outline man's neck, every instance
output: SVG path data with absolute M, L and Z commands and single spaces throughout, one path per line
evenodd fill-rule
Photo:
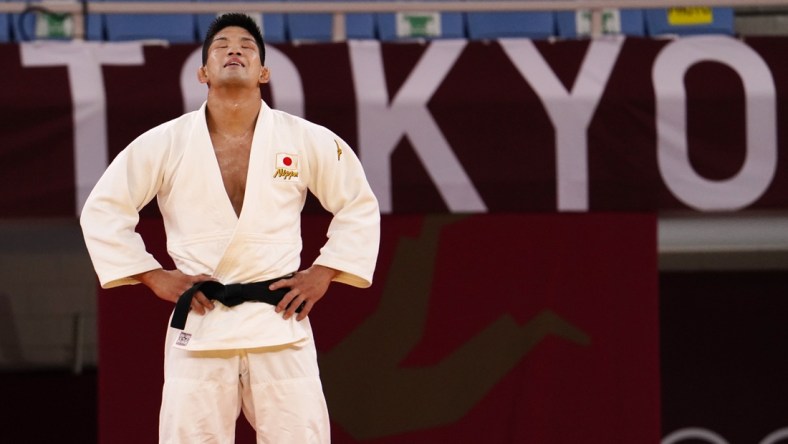
M 229 135 L 239 135 L 244 133 L 254 126 L 261 107 L 261 99 L 259 93 L 255 93 L 235 91 L 213 91 L 209 90 L 207 102 L 207 121 L 210 130 Z

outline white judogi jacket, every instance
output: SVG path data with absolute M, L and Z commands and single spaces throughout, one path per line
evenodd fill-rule
M 371 285 L 379 244 L 379 208 L 356 155 L 342 140 L 326 128 L 269 107 L 263 102 L 257 121 L 251 150 L 245 197 L 240 217 L 236 215 L 225 189 L 206 123 L 206 106 L 154 128 L 140 136 L 114 159 L 91 193 L 82 211 L 81 222 L 86 244 L 102 287 L 106 288 L 138 282 L 129 276 L 162 267 L 146 250 L 142 239 L 135 231 L 141 209 L 156 196 L 166 230 L 168 251 L 180 271 L 190 275 L 207 274 L 223 284 L 257 282 L 282 276 L 299 269 L 301 248 L 300 215 L 309 189 L 334 216 L 328 230 L 328 240 L 314 263 L 341 270 L 334 280 L 359 287 Z M 298 342 L 307 336 L 306 327 L 292 317 L 285 321 L 270 304 L 253 302 L 230 308 L 216 302 L 215 309 L 202 316 L 192 313 L 176 346 L 192 350 L 207 350 L 257 347 Z

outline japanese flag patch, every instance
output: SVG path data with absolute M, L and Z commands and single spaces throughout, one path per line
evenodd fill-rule
M 299 173 L 299 159 L 298 155 L 289 153 L 276 153 L 276 166 L 273 178 L 277 180 L 286 181 L 298 181 Z

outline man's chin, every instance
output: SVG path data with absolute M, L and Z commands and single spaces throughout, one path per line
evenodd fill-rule
M 233 88 L 240 88 L 249 87 L 254 88 L 259 86 L 256 82 L 250 79 L 240 76 L 227 76 L 209 83 L 209 87 L 212 83 L 214 87 Z

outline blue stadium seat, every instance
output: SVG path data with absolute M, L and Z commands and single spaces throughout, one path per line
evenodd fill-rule
M 473 39 L 491 39 L 511 37 L 522 37 L 536 39 L 543 39 L 555 36 L 556 32 L 555 23 L 555 16 L 553 12 L 478 12 L 467 14 L 468 24 L 468 38 Z
M 440 13 L 440 25 L 439 34 L 435 36 L 418 35 L 404 36 L 398 35 L 397 28 L 397 15 L 393 13 L 382 13 L 376 14 L 376 20 L 378 27 L 380 40 L 386 41 L 403 40 L 418 38 L 466 38 L 465 34 L 463 13 L 453 12 Z
M 732 7 L 715 7 L 713 8 L 684 8 L 662 9 L 650 9 L 645 12 L 647 34 L 651 36 L 672 35 L 717 34 L 734 35 L 734 12 Z
M 323 42 L 332 41 L 333 15 L 326 13 L 306 13 L 302 14 L 287 14 L 286 19 L 290 40 L 295 41 L 308 41 Z M 354 13 L 345 15 L 346 27 L 346 39 L 371 39 L 375 38 L 375 25 L 372 13 Z M 285 0 L 292 2 L 306 0 Z
M 92 41 L 101 41 L 105 40 L 105 16 L 102 14 L 89 13 L 85 18 L 85 39 Z
M 12 41 L 11 40 L 10 25 L 10 19 L 9 14 L 0 14 L 0 43 L 4 43 Z
M 0 42 L 5 37 L 16 41 L 24 41 L 35 40 L 39 38 L 36 34 L 36 26 L 39 20 L 46 20 L 43 16 L 34 11 L 23 14 L 1 14 L 4 18 L 0 26 Z M 87 40 L 103 40 L 103 17 L 99 14 L 88 14 L 86 24 L 87 26 L 85 36 Z M 47 39 L 62 40 L 71 39 L 70 33 L 68 36 L 56 37 L 42 37 Z M 31 1 L 30 6 L 35 8 L 37 1 Z
M 105 14 L 107 41 L 122 41 L 156 39 L 166 40 L 172 43 L 192 43 L 196 41 L 196 21 L 193 14 Z M 189 0 L 173 0 L 177 1 L 191 1 Z M 140 0 L 144 1 L 157 1 L 155 0 Z
M 645 22 L 643 10 L 639 9 L 620 9 L 617 10 L 620 21 L 620 34 L 632 36 L 645 36 Z M 558 29 L 558 36 L 566 38 L 588 37 L 588 34 L 578 35 L 577 18 L 577 11 L 562 11 L 556 13 Z M 604 32 L 607 34 L 614 34 L 611 32 Z
M 278 13 L 266 13 L 264 14 L 251 14 L 258 22 L 261 26 L 264 38 L 267 43 L 277 43 L 286 41 L 285 21 L 284 14 Z M 197 25 L 198 41 L 202 42 L 212 21 L 215 19 L 218 14 L 197 14 Z M 270 2 L 280 2 L 285 0 L 263 0 Z M 240 0 L 243 1 L 262 1 L 260 0 Z M 199 1 L 214 1 L 212 0 L 196 0 Z M 231 2 L 236 0 L 227 0 Z

